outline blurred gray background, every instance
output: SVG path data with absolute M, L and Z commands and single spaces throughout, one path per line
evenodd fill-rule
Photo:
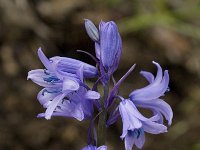
M 37 56 L 37 48 L 42 47 L 46 55 L 50 57 L 57 55 L 75 58 L 94 64 L 92 60 L 84 54 L 80 54 L 75 51 L 79 49 L 94 53 L 94 45 L 87 35 L 84 28 L 84 17 L 94 21 L 96 25 L 102 20 L 106 21 L 113 20 L 118 24 L 123 41 L 123 53 L 118 71 L 114 74 L 118 80 L 128 69 L 132 64 L 137 63 L 137 67 L 129 77 L 125 80 L 120 89 L 123 96 L 127 97 L 130 92 L 135 89 L 147 85 L 146 81 L 139 75 L 139 70 L 146 70 L 156 73 L 156 67 L 150 62 L 153 60 L 159 62 L 164 69 L 168 69 L 170 74 L 170 92 L 166 95 L 165 100 L 171 105 L 174 112 L 173 124 L 169 129 L 169 133 L 158 135 L 146 135 L 146 141 L 143 150 L 200 150 L 200 39 L 200 0 L 0 0 L 0 149 L 5 150 L 79 150 L 86 145 L 87 122 L 79 122 L 73 119 L 69 119 L 58 117 L 48 121 L 44 119 L 37 119 L 36 115 L 44 110 L 35 97 L 41 88 L 30 81 L 26 81 L 27 73 L 31 69 L 43 68 L 43 67 Z M 124 150 L 124 144 L 119 137 L 121 134 L 121 123 L 119 122 L 108 129 L 107 144 L 110 150 Z

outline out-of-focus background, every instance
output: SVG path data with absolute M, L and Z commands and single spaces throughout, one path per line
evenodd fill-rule
M 139 88 L 147 84 L 143 78 L 139 75 L 139 70 L 147 70 L 156 73 L 156 67 L 150 62 L 153 60 L 159 62 L 164 69 L 168 69 L 171 77 L 170 84 L 170 92 L 166 95 L 165 100 L 172 106 L 174 113 L 173 123 L 168 133 L 159 135 L 151 135 L 147 134 L 143 150 L 200 150 L 200 0 L 88 0 L 0 0 L 0 150 L 79 150 L 86 144 L 87 122 L 79 122 L 73 119 L 69 119 L 58 117 L 48 121 L 44 119 L 35 118 L 37 114 L 44 111 L 36 98 L 37 93 L 41 88 L 30 81 L 26 81 L 27 73 L 31 69 L 43 68 L 43 67 L 37 56 L 37 48 L 42 47 L 46 55 L 50 57 L 57 55 L 75 58 L 94 64 L 94 62 L 84 54 L 80 54 L 75 51 L 79 49 L 94 53 L 94 45 L 87 35 L 84 28 L 84 17 L 94 21 L 96 25 L 102 20 L 106 21 L 113 20 L 118 24 L 123 41 L 123 54 L 119 68 L 115 75 L 118 80 L 128 69 L 132 64 L 137 63 L 137 66 L 133 73 L 126 79 L 121 88 L 121 92 L 125 97 L 134 89 Z M 124 145 L 119 136 L 121 135 L 121 124 L 119 120 L 119 123 L 109 128 L 107 136 L 107 144 L 110 150 L 124 150 Z

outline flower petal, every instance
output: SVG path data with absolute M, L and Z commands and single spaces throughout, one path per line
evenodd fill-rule
M 154 83 L 160 83 L 162 79 L 162 68 L 161 67 L 157 62 L 153 61 L 152 63 L 156 65 L 157 69 L 157 73 Z
M 158 113 L 154 113 L 154 114 L 155 115 L 148 119 L 154 122 L 160 120 L 160 115 Z M 160 124 L 162 124 L 161 122 Z
M 65 100 L 63 103 L 60 103 L 53 113 L 52 116 L 56 116 L 71 117 L 76 119 L 80 121 L 82 121 L 84 119 L 84 115 L 83 110 L 81 104 L 77 104 L 73 102 L 69 102 Z
M 141 133 L 139 137 L 136 139 L 135 140 L 135 145 L 138 147 L 136 148 L 142 149 L 143 146 L 145 142 L 145 136 L 144 132 L 142 133 Z
M 79 83 L 75 80 L 67 78 L 65 78 L 63 82 L 63 90 L 62 88 L 63 92 L 68 92 L 75 91 L 79 89 Z
M 41 48 L 39 48 L 38 51 L 38 56 L 43 64 L 46 68 L 47 69 L 52 72 L 53 72 L 53 69 L 51 64 L 48 58 L 46 57 Z
M 57 96 L 60 94 L 60 90 L 59 89 L 49 88 L 45 88 L 43 89 L 38 93 L 37 98 L 39 101 L 41 105 L 43 105 L 44 108 L 47 108 L 51 102 L 51 100 L 52 100 Z
M 83 82 L 83 77 L 84 79 L 83 72 L 84 65 L 81 65 L 79 69 L 76 71 L 76 75 L 77 75 L 81 82 Z
M 98 71 L 96 67 L 93 66 L 78 60 L 70 58 L 64 57 L 60 57 L 60 59 L 57 63 L 57 69 L 58 73 L 62 74 L 66 72 L 69 73 L 76 74 L 78 69 L 82 66 L 84 66 L 83 69 L 83 74 L 85 78 L 89 78 L 96 77 L 98 75 Z M 51 60 L 53 60 L 56 58 L 51 58 Z
M 52 100 L 51 105 L 49 105 L 45 112 L 45 117 L 47 120 L 51 119 L 51 117 L 55 109 L 63 98 L 65 97 L 65 94 L 61 94 L 57 96 Z
M 100 97 L 100 93 L 99 93 L 95 91 L 90 90 L 86 92 L 88 93 L 85 94 L 85 98 L 88 99 L 99 99 Z
M 149 83 L 153 83 L 154 79 L 154 77 L 152 73 L 145 71 L 141 71 L 140 74 L 146 78 Z
M 150 121 L 146 121 L 144 122 L 143 123 L 143 127 L 144 131 L 152 134 L 158 134 L 162 133 L 167 132 L 167 127 L 165 125 Z
M 132 150 L 133 145 L 135 144 L 135 137 L 134 136 L 130 136 L 128 134 L 125 138 L 125 142 L 124 140 L 125 144 L 125 149 L 128 150 Z
M 169 75 L 167 70 L 165 70 L 163 79 L 162 80 L 159 85 L 156 81 L 157 80 L 159 79 L 155 79 L 155 81 L 151 84 L 143 88 L 133 91 L 129 96 L 133 101 L 136 100 L 150 100 L 160 98 L 158 97 L 163 96 L 166 91 L 167 91 L 169 82 Z
M 98 146 L 97 150 L 107 150 L 107 146 L 104 145 L 99 147 Z
M 122 53 L 122 42 L 119 32 L 118 34 L 118 38 L 119 36 L 118 41 L 118 46 L 119 44 L 118 48 L 117 53 L 115 57 L 113 65 L 110 71 L 109 71 L 112 76 L 113 72 L 115 72 L 117 70 L 119 63 Z
M 138 110 L 131 100 L 127 99 L 126 102 L 126 108 L 130 116 L 134 116 L 138 118 L 139 120 L 144 121 L 148 121 L 149 119 L 143 116 Z
M 159 112 L 165 116 L 166 120 L 168 120 L 168 124 L 171 125 L 173 116 L 173 112 L 169 104 L 168 104 L 164 101 L 160 99 L 155 99 L 157 100 L 145 101 L 134 101 L 135 105 L 139 107 L 148 108 L 155 112 L 155 111 L 158 112 Z
M 28 72 L 28 75 L 27 79 L 30 79 L 35 83 L 43 87 L 58 87 L 62 85 L 61 81 L 52 74 L 48 73 L 46 73 L 46 71 L 42 69 L 35 69 L 37 70 L 32 70 Z
M 97 148 L 97 147 L 92 145 L 88 145 L 86 146 L 81 150 L 96 150 Z
M 163 124 L 164 123 L 164 119 L 163 116 L 160 111 L 154 110 L 152 110 L 154 115 L 159 116 L 159 119 L 155 121 L 158 123 Z M 168 120 L 168 125 L 170 125 L 169 122 Z
M 99 43 L 95 42 L 95 50 L 96 56 L 99 60 L 100 58 L 100 49 L 101 51 Z
M 119 107 L 119 111 L 122 118 L 123 126 L 123 132 L 121 136 L 121 138 L 124 138 L 126 135 L 128 130 L 131 130 L 138 129 L 142 127 L 142 123 L 141 122 L 135 115 L 132 111 L 132 109 L 135 109 L 131 106 L 133 105 L 130 105 L 129 100 L 125 100 L 121 102 L 120 101 Z

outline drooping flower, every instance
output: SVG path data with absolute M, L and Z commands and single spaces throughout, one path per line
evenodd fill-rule
M 157 122 L 163 123 L 163 116 L 168 120 L 168 124 L 171 125 L 173 116 L 173 113 L 171 108 L 166 102 L 159 98 L 162 96 L 163 96 L 166 91 L 168 91 L 169 77 L 168 71 L 166 70 L 164 71 L 164 75 L 163 75 L 161 66 L 158 63 L 154 62 L 152 63 L 155 64 L 158 70 L 155 79 L 154 78 L 153 74 L 149 73 L 151 72 L 141 71 L 141 74 L 147 79 L 150 84 L 147 86 L 143 88 L 135 90 L 129 95 L 130 100 L 138 107 L 147 108 L 153 111 L 153 113 L 159 115 L 160 117 L 159 121 Z
M 76 74 L 78 69 L 79 70 L 82 66 L 83 68 L 83 77 L 86 78 L 93 78 L 98 76 L 98 72 L 97 68 L 93 66 L 78 60 L 70 58 L 65 57 L 61 57 L 58 56 L 50 58 L 50 61 L 56 62 L 56 69 L 57 69 L 56 71 L 60 74 L 65 76 L 66 75 L 68 76 L 69 73 L 74 74 Z
M 158 63 L 153 62 L 157 67 L 158 70 L 155 78 L 150 72 L 142 71 L 141 74 L 147 79 L 150 84 L 144 88 L 138 89 L 134 91 L 129 95 L 129 99 L 124 100 L 121 96 L 117 97 L 121 99 L 121 101 L 118 107 L 110 117 L 108 121 L 108 125 L 114 123 L 118 118 L 119 114 L 121 115 L 123 124 L 123 132 L 121 136 L 122 139 L 125 139 L 125 146 L 126 150 L 132 150 L 134 143 L 138 148 L 142 148 L 145 141 L 145 132 L 153 134 L 157 134 L 167 132 L 167 127 L 163 124 L 164 116 L 168 122 L 168 125 L 171 125 L 173 114 L 171 107 L 165 102 L 159 98 L 168 90 L 169 78 L 168 72 L 166 69 L 162 74 L 162 69 Z M 149 118 L 144 117 L 138 110 L 137 107 L 145 108 L 146 109 L 150 109 L 153 113 L 153 117 Z
M 38 93 L 38 99 L 41 104 L 45 108 L 47 108 L 46 112 L 44 113 L 39 114 L 38 117 L 46 117 L 48 120 L 47 115 L 49 114 L 52 116 L 56 116 L 71 117 L 75 118 L 80 121 L 86 118 L 88 118 L 92 117 L 93 109 L 93 104 L 92 99 L 99 99 L 100 97 L 99 93 L 98 93 L 94 91 L 87 91 L 84 87 L 80 87 L 78 90 L 71 92 L 65 95 L 66 94 L 61 94 L 60 92 L 54 93 L 50 91 L 46 91 L 51 89 L 44 89 Z M 50 106 L 53 102 L 57 104 L 53 104 L 57 106 L 54 107 Z M 57 101 L 56 100 L 56 99 L 61 99 Z M 49 112 L 48 110 L 49 108 Z
M 38 94 L 38 100 L 46 109 L 45 113 L 37 115 L 40 117 L 44 117 L 49 120 L 53 116 L 60 116 L 73 117 L 79 120 L 83 120 L 84 118 L 91 117 L 93 110 L 93 102 L 89 99 L 99 99 L 101 95 L 94 91 L 90 91 L 87 86 L 83 82 L 84 74 L 86 78 L 87 77 L 91 77 L 96 70 L 94 69 L 95 67 L 77 60 L 70 59 L 60 57 L 54 57 L 49 60 L 43 53 L 39 48 L 38 53 L 39 58 L 46 68 L 45 70 L 41 69 L 32 70 L 28 74 L 28 79 L 30 79 L 37 84 L 44 87 Z M 63 62 L 67 59 L 68 63 L 64 65 Z M 91 69 L 92 67 L 93 71 L 87 71 Z M 63 70 L 63 68 L 66 69 L 67 70 Z M 58 66 L 61 65 L 61 67 Z
M 103 146 L 98 147 L 91 145 L 87 145 L 89 146 L 85 146 L 82 150 L 107 150 L 107 146 L 103 145 Z
M 125 101 L 123 98 L 119 105 L 119 111 L 122 119 L 123 125 L 123 132 L 121 136 L 121 138 L 125 140 L 125 149 L 128 150 L 132 150 L 133 145 L 135 144 L 137 147 L 141 149 L 143 147 L 145 140 L 145 132 L 153 134 L 158 134 L 162 133 L 167 132 L 167 127 L 164 125 L 157 122 L 159 120 L 159 116 L 157 115 L 152 116 L 154 117 L 148 118 L 144 117 L 138 110 L 131 100 L 127 99 Z

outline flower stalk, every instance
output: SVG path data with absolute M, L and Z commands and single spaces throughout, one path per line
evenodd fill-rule
M 103 99 L 102 97 L 100 104 L 101 102 L 102 111 L 99 116 L 98 126 L 97 135 L 97 146 L 105 145 L 106 133 L 106 125 L 107 113 L 105 108 L 105 104 L 108 98 L 109 90 L 109 83 L 108 81 L 106 85 L 105 83 L 104 90 L 104 94 Z

